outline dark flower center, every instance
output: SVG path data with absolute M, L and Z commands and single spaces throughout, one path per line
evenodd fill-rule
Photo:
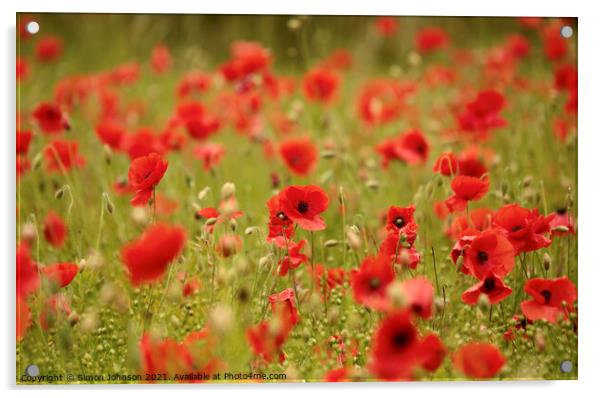
M 278 214 L 277 212 L 277 218 L 278 218 L 283 221 L 287 219 L 287 217 L 283 212 L 279 212 Z
M 401 217 L 397 217 L 394 221 L 394 223 L 398 228 L 402 228 L 405 224 L 405 220 Z
M 484 263 L 488 260 L 488 256 L 487 252 L 483 251 L 479 251 L 477 254 L 478 260 L 480 263 Z
M 381 283 L 379 278 L 374 277 L 372 278 L 371 278 L 369 282 L 369 286 L 371 290 L 376 290 L 380 287 Z
M 418 315 L 422 314 L 422 306 L 419 304 L 415 303 L 411 305 L 411 309 L 413 312 L 414 313 Z
M 567 209 L 563 207 L 564 208 L 558 208 L 556 211 L 557 214 L 562 215 L 566 213 L 567 211 Z
M 397 332 L 393 335 L 392 344 L 396 349 L 400 349 L 405 348 L 410 341 L 410 336 L 408 332 L 404 330 L 403 331 L 399 331 Z
M 309 208 L 309 206 L 307 202 L 305 201 L 299 201 L 297 205 L 297 210 L 302 214 L 307 212 Z
M 551 292 L 549 290 L 545 289 L 546 290 L 543 290 L 539 293 L 544 297 L 545 301 L 545 304 L 549 304 L 551 297 Z
M 520 225 L 516 225 L 511 228 L 512 232 L 516 232 L 522 229 L 523 227 Z
M 486 278 L 484 281 L 482 291 L 485 293 L 489 293 L 494 290 L 495 286 L 495 279 L 490 277 L 491 278 Z
M 418 152 L 420 154 L 424 154 L 426 149 L 423 145 L 418 145 L 416 148 L 416 152 Z

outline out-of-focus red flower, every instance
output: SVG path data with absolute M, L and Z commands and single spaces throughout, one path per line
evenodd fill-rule
M 389 305 L 387 295 L 387 289 L 390 283 L 394 280 L 395 275 L 389 259 L 383 256 L 376 257 L 368 257 L 363 260 L 359 269 L 352 271 L 351 278 L 351 285 L 353 292 L 354 299 L 360 304 L 376 310 L 383 310 L 387 309 Z
M 272 57 L 269 50 L 261 46 L 261 43 L 238 41 L 232 44 L 230 48 L 231 55 L 231 59 L 220 67 L 220 71 L 226 80 L 231 81 L 235 81 L 243 79 L 254 73 L 259 73 L 268 69 L 272 61 Z
M 115 122 L 109 121 L 105 121 L 97 124 L 95 131 L 97 136 L 101 142 L 107 145 L 112 149 L 116 150 L 121 149 L 122 140 L 126 133 L 125 129 L 119 124 Z
M 570 90 L 578 88 L 578 70 L 574 65 L 570 64 L 564 64 L 566 65 L 558 66 L 555 70 L 554 85 L 557 90 Z
M 449 36 L 446 31 L 440 28 L 434 27 L 427 28 L 423 28 L 416 33 L 415 40 L 415 46 L 418 51 L 424 54 L 431 53 L 446 47 L 450 44 L 450 40 Z
M 324 285 L 324 281 L 326 281 L 326 285 L 328 288 L 327 294 L 331 290 L 338 286 L 343 285 L 348 276 L 348 272 L 343 268 L 327 268 L 320 264 L 314 264 L 314 277 L 319 291 L 321 291 Z
M 51 62 L 55 61 L 62 55 L 63 49 L 63 41 L 61 38 L 54 36 L 46 36 L 41 38 L 40 38 L 36 44 L 35 52 L 37 60 L 41 62 Z
M 112 83 L 116 85 L 130 85 L 134 83 L 139 79 L 140 73 L 140 65 L 136 62 L 132 62 L 123 64 L 116 67 L 116 68 L 109 72 L 109 77 Z
M 459 211 L 463 211 L 467 206 L 469 201 L 478 201 L 489 191 L 489 177 L 481 178 L 459 175 L 452 180 L 451 187 L 454 194 L 445 200 L 445 202 L 450 212 Z
M 73 168 L 83 167 L 86 163 L 85 158 L 78 153 L 78 142 L 60 139 L 56 139 L 51 142 L 44 148 L 43 153 L 47 170 L 53 172 L 65 173 L 69 171 Z
M 453 363 L 455 368 L 464 374 L 469 377 L 481 379 L 491 378 L 498 374 L 506 362 L 505 358 L 500 351 L 495 345 L 487 343 L 470 343 L 462 346 L 453 354 Z
M 26 298 L 18 296 L 16 300 L 16 337 L 17 341 L 21 341 L 26 335 L 28 330 L 31 325 L 32 321 L 31 311 L 27 302 Z
M 326 382 L 346 382 L 351 381 L 349 377 L 349 370 L 346 368 L 338 368 L 330 370 L 324 374 L 323 380 Z
M 517 22 L 524 27 L 529 29 L 533 29 L 537 28 L 543 23 L 544 19 L 540 17 L 517 17 Z
M 434 335 L 421 338 L 412 321 L 411 312 L 407 310 L 402 310 L 390 314 L 383 320 L 377 329 L 373 338 L 373 343 L 368 366 L 371 372 L 379 378 L 390 380 L 412 380 L 416 371 L 421 368 L 430 371 L 435 370 L 440 364 L 445 354 L 445 350 L 439 339 Z
M 434 297 L 434 288 L 431 282 L 426 277 L 418 277 L 403 281 L 401 285 L 401 290 L 405 298 L 404 303 L 411 310 L 414 315 L 428 320 L 432 315 L 432 309 Z
M 428 158 L 429 150 L 429 144 L 424 135 L 419 130 L 413 129 L 402 133 L 396 138 L 387 138 L 375 147 L 382 159 L 382 164 L 385 169 L 391 160 L 398 160 L 410 164 L 424 164 Z
M 463 302 L 467 304 L 474 305 L 478 302 L 480 295 L 483 294 L 488 297 L 490 304 L 497 304 L 512 293 L 512 289 L 504 284 L 504 281 L 499 277 L 494 274 L 485 277 L 476 284 L 472 286 L 464 292 L 461 297 Z
M 40 283 L 40 279 L 37 264 L 30 258 L 29 248 L 27 244 L 22 243 L 18 245 L 16 252 L 16 292 L 18 298 L 24 298 L 38 290 Z
M 153 49 L 151 55 L 151 66 L 154 72 L 158 74 L 162 74 L 169 71 L 172 65 L 172 57 L 168 47 L 163 44 L 157 44 Z
M 46 216 L 44 222 L 44 226 L 43 231 L 45 239 L 53 246 L 58 247 L 62 247 L 66 240 L 68 231 L 66 225 L 60 216 L 54 212 L 50 211 Z
M 329 199 L 326 193 L 321 187 L 313 185 L 305 186 L 290 186 L 285 188 L 280 194 L 280 205 L 285 215 L 291 220 L 296 223 L 302 228 L 309 231 L 323 230 L 326 226 L 320 215 L 328 208 L 329 203 Z
M 569 312 L 573 311 L 573 305 L 577 297 L 577 289 L 571 280 L 565 276 L 555 279 L 532 278 L 524 284 L 524 291 L 533 298 L 530 300 L 526 300 L 521 303 L 521 309 L 526 318 L 530 321 L 541 320 L 546 320 L 551 323 L 555 323 L 560 319 L 566 319 Z
M 316 166 L 318 155 L 318 151 L 316 145 L 307 137 L 302 138 L 292 138 L 281 142 L 279 148 L 279 153 L 289 170 L 293 173 L 300 176 L 306 176 L 312 172 Z
M 164 148 L 158 135 L 151 129 L 145 127 L 140 129 L 133 133 L 124 135 L 122 139 L 122 149 L 126 151 L 131 161 L 132 160 L 146 156 L 154 152 L 161 154 L 164 152 Z
M 75 264 L 71 263 L 56 263 L 42 268 L 42 272 L 46 278 L 54 283 L 59 287 L 62 288 L 70 284 L 79 271 L 79 267 Z
M 567 39 L 561 36 L 560 31 L 562 25 L 554 23 L 548 26 L 543 32 L 543 38 L 544 52 L 546 56 L 549 60 L 554 62 L 559 61 L 563 59 L 567 56 L 569 48 Z
M 16 133 L 16 153 L 19 155 L 27 155 L 31 141 L 32 137 L 31 131 L 27 130 L 22 131 L 18 130 Z
M 457 240 L 467 235 L 477 232 L 482 232 L 492 227 L 492 220 L 494 212 L 492 210 L 485 208 L 481 208 L 479 209 L 474 209 L 469 211 L 470 225 L 465 214 L 459 214 L 453 219 L 449 229 L 447 232 L 450 237 Z
M 211 87 L 212 79 L 211 75 L 205 73 L 194 71 L 190 72 L 183 76 L 178 85 L 177 90 L 177 95 L 181 98 L 185 98 L 197 93 L 203 93 Z
M 402 113 L 406 105 L 406 99 L 416 92 L 416 83 L 405 83 L 392 79 L 375 79 L 369 81 L 363 85 L 359 92 L 357 100 L 357 112 L 361 120 L 368 125 L 379 125 L 391 122 L 398 118 Z
M 302 240 L 297 243 L 293 242 L 288 242 L 287 251 L 286 255 L 279 263 L 279 276 L 286 276 L 290 270 L 294 270 L 307 261 L 308 257 L 304 254 L 301 251 L 307 242 L 306 240 Z
M 449 176 L 457 174 L 458 170 L 458 161 L 455 155 L 451 152 L 445 152 L 440 155 L 437 159 L 433 167 L 433 171 L 439 173 L 444 176 Z
M 70 128 L 69 123 L 66 116 L 58 105 L 46 102 L 39 104 L 33 112 L 33 117 L 37 122 L 43 133 L 52 134 L 60 133 Z
M 493 224 L 503 232 L 507 239 L 511 242 L 515 249 L 516 254 L 533 251 L 550 245 L 551 241 L 546 235 L 550 233 L 550 225 L 553 215 L 547 216 L 540 216 L 537 209 L 530 210 L 522 207 L 517 204 L 508 204 L 497 210 L 493 217 Z
M 394 17 L 386 16 L 376 18 L 374 22 L 377 32 L 384 37 L 389 37 L 394 35 L 398 30 L 399 25 L 397 20 Z
M 225 149 L 221 144 L 215 143 L 205 143 L 195 147 L 193 153 L 195 157 L 203 162 L 203 170 L 208 171 L 213 170 L 221 161 L 225 153 Z
M 338 70 L 347 70 L 351 68 L 352 64 L 352 57 L 348 50 L 342 48 L 333 50 L 327 58 L 322 62 L 322 66 L 326 68 L 330 68 Z
M 478 93 L 477 97 L 474 101 L 470 102 L 466 105 L 466 110 L 457 116 L 458 124 L 461 130 L 476 133 L 483 137 L 487 137 L 489 130 L 506 126 L 507 122 L 500 114 L 506 102 L 505 97 L 500 93 L 494 90 L 485 90 Z
M 306 73 L 306 74 L 303 78 L 303 87 L 304 93 L 308 100 L 325 104 L 331 104 L 336 98 L 340 84 L 340 77 L 335 71 L 321 67 L 315 67 Z
M 295 303 L 294 289 L 288 288 L 280 292 L 270 295 L 268 298 L 273 315 L 282 320 L 285 326 L 290 328 L 296 325 L 299 321 L 299 315 Z
M 566 208 L 560 208 L 554 212 L 549 224 L 552 236 L 562 236 L 570 234 L 575 234 L 576 230 L 576 221 L 567 210 Z
M 514 266 L 515 258 L 515 253 L 512 244 L 500 233 L 494 230 L 488 230 L 477 235 L 464 253 L 464 265 L 470 274 L 481 280 L 493 274 L 502 278 L 511 272 Z
M 241 250 L 242 246 L 242 241 L 238 235 L 230 234 L 225 234 L 220 237 L 216 245 L 215 249 L 218 254 L 224 257 L 229 257 L 235 254 Z
M 181 227 L 159 223 L 147 228 L 142 235 L 124 246 L 121 251 L 121 259 L 127 268 L 131 283 L 135 286 L 145 283 L 152 283 L 160 279 L 164 274 L 169 264 L 181 253 L 186 241 L 186 231 Z
M 156 185 L 160 182 L 168 167 L 168 162 L 162 158 L 158 153 L 152 153 L 147 156 L 140 157 L 132 161 L 129 168 L 128 175 L 129 184 L 135 192 L 135 196 L 131 199 L 131 204 L 135 206 L 145 206 L 151 198 Z
M 518 34 L 510 34 L 506 39 L 506 46 L 514 58 L 519 59 L 524 58 L 529 55 L 531 47 L 529 41 L 525 36 Z
M 390 259 L 392 264 L 399 264 L 403 267 L 413 269 L 415 270 L 420 260 L 420 255 L 414 247 L 407 248 L 407 245 L 413 244 L 416 234 L 417 224 L 411 223 L 402 231 L 397 232 L 393 231 L 389 232 L 379 247 L 378 255 Z M 406 240 L 409 236 L 410 240 Z
M 26 79 L 29 75 L 29 64 L 26 58 L 22 57 L 17 57 L 16 62 L 16 80 L 19 81 Z
M 282 348 L 290 332 L 290 329 L 281 324 L 271 324 L 270 321 L 265 321 L 247 329 L 246 334 L 247 339 L 254 354 L 259 357 L 264 361 L 270 363 L 277 359 L 281 362 L 283 362 L 285 358 Z

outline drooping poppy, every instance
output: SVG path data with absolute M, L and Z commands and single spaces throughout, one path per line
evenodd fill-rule
M 135 287 L 143 283 L 151 283 L 160 279 L 164 274 L 170 262 L 174 260 L 181 252 L 186 242 L 186 231 L 181 227 L 159 223 L 148 228 L 144 233 L 134 240 L 124 246 L 121 251 L 121 259 L 128 271 L 130 280 Z
M 445 200 L 445 202 L 450 212 L 459 211 L 463 211 L 467 206 L 469 201 L 478 201 L 489 191 L 489 177 L 481 178 L 459 175 L 452 180 L 451 187 L 454 194 Z
M 168 162 L 162 158 L 158 153 L 152 153 L 147 156 L 140 157 L 132 161 L 129 168 L 128 175 L 128 179 L 130 186 L 136 191 L 135 196 L 131 199 L 131 204 L 135 206 L 143 206 L 147 204 L 151 197 L 156 186 L 160 181 L 168 168 Z
M 469 377 L 480 379 L 486 379 L 491 378 L 497 375 L 505 364 L 507 360 L 495 345 L 487 343 L 470 343 L 462 346 L 453 354 L 453 363 L 455 368 L 464 374 Z
M 476 284 L 472 286 L 464 292 L 461 297 L 463 302 L 467 304 L 474 305 L 478 302 L 480 295 L 483 294 L 487 296 L 490 304 L 496 304 L 498 303 L 507 297 L 512 293 L 512 289 L 504 284 L 504 280 L 492 273 L 482 279 Z
M 33 117 L 41 129 L 43 133 L 50 134 L 55 134 L 60 133 L 70 128 L 66 115 L 57 104 L 46 102 L 41 102 L 35 109 L 32 114 Z
M 512 244 L 500 233 L 494 230 L 488 230 L 476 236 L 464 253 L 464 265 L 470 274 L 481 280 L 493 274 L 502 278 L 511 272 L 514 266 L 515 260 L 515 253 Z
M 297 243 L 289 241 L 286 254 L 279 263 L 279 276 L 285 276 L 288 274 L 289 270 L 293 270 L 297 268 L 308 260 L 308 257 L 304 254 L 301 251 L 307 242 L 306 240 L 302 240 Z
M 52 211 L 50 211 L 46 216 L 44 223 L 43 231 L 45 239 L 49 243 L 53 246 L 59 248 L 63 246 L 67 237 L 68 231 L 67 227 L 65 223 L 59 215 Z
M 299 225 L 300 227 L 309 231 L 323 230 L 326 226 L 320 215 L 328 208 L 329 203 L 329 199 L 326 193 L 321 187 L 313 185 L 305 186 L 290 186 L 285 188 L 280 194 L 280 204 L 285 215 L 291 220 Z
M 301 176 L 306 176 L 312 172 L 316 165 L 318 157 L 318 151 L 316 145 L 307 137 L 302 138 L 293 138 L 282 141 L 279 147 L 279 152 L 285 164 L 292 173 Z
M 282 320 L 286 328 L 287 327 L 294 327 L 299 321 L 299 315 L 295 303 L 295 297 L 293 289 L 288 288 L 280 292 L 270 295 L 268 298 L 271 308 L 272 314 Z
M 70 284 L 77 274 L 80 268 L 75 264 L 71 263 L 56 263 L 42 268 L 42 272 L 46 278 L 59 287 L 62 288 Z
M 375 257 L 368 257 L 363 260 L 359 268 L 351 273 L 351 285 L 355 301 L 370 308 L 378 310 L 385 310 L 388 306 L 387 289 L 390 283 L 394 280 L 395 276 L 392 265 L 386 257 L 380 256 Z
M 458 173 L 458 161 L 454 153 L 450 152 L 445 152 L 440 155 L 437 159 L 433 167 L 433 171 L 439 173 L 444 176 L 449 176 L 454 175 Z
M 533 278 L 527 281 L 524 286 L 524 291 L 533 298 L 530 300 L 526 300 L 521 303 L 521 309 L 526 318 L 530 321 L 541 320 L 546 320 L 551 323 L 555 323 L 560 319 L 566 319 L 569 312 L 573 311 L 573 306 L 576 299 L 577 301 L 577 289 L 571 280 L 567 276 L 563 276 L 556 279 Z

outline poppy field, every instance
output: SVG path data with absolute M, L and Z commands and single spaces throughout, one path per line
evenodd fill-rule
M 311 382 L 576 379 L 578 374 L 577 147 L 577 20 L 569 18 L 515 18 L 68 14 L 17 14 L 16 251 L 16 384 Z M 39 22 L 39 31 L 31 33 L 31 21 Z

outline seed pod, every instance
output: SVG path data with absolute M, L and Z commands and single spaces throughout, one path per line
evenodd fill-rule
M 218 220 L 220 218 L 214 217 L 213 218 L 209 218 L 205 223 L 205 226 L 211 226 L 215 224 Z
M 548 271 L 551 266 L 551 261 L 552 261 L 550 256 L 548 253 L 544 253 L 543 258 L 543 265 L 545 270 Z
M 198 193 L 197 197 L 199 201 L 203 201 L 210 191 L 212 189 L 209 187 L 205 187 Z
M 236 231 L 237 227 L 237 221 L 234 219 L 230 219 L 229 224 L 231 231 Z
M 339 243 L 339 241 L 332 239 L 331 240 L 327 240 L 324 244 L 324 247 L 328 248 L 337 246 Z
M 221 198 L 224 200 L 229 198 L 235 195 L 236 189 L 236 188 L 235 184 L 231 182 L 227 182 L 222 186 L 221 191 Z
M 252 227 L 247 227 L 244 232 L 246 236 L 247 235 L 253 235 L 255 233 L 259 230 L 259 227 L 255 226 L 250 226 Z
M 531 176 L 527 176 L 523 179 L 522 184 L 524 188 L 526 188 L 530 186 L 533 180 L 533 177 Z

